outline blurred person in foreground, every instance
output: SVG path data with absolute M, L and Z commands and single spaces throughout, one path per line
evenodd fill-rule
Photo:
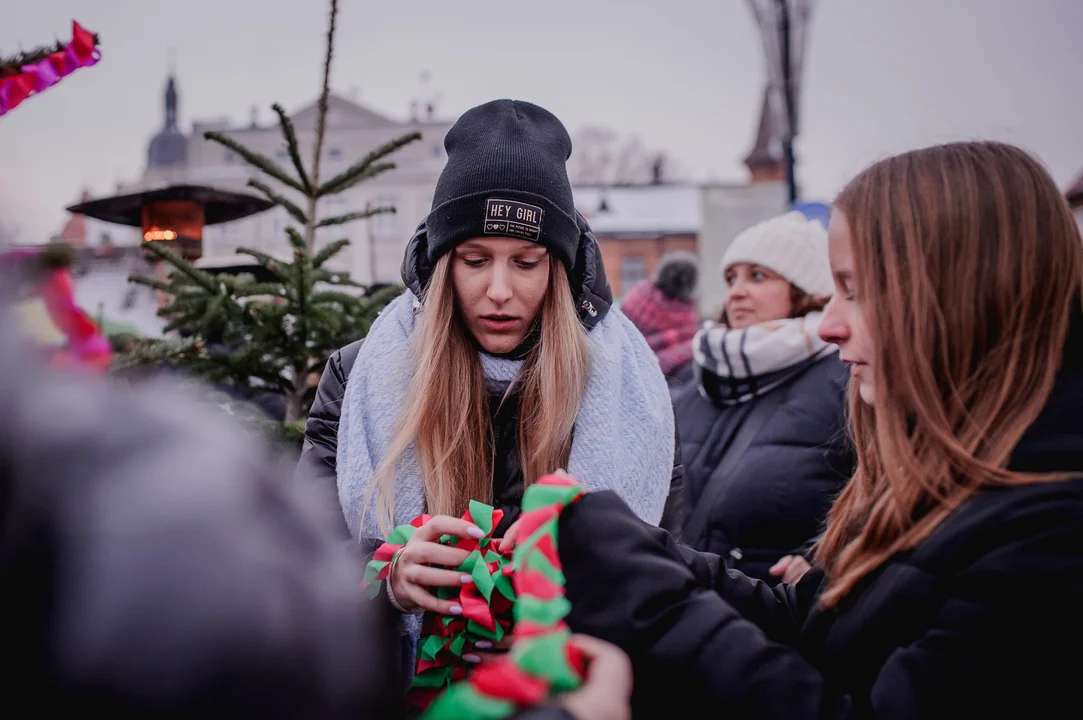
M 671 388 L 681 385 L 692 379 L 692 340 L 699 328 L 699 313 L 694 300 L 698 276 L 699 258 L 692 252 L 678 251 L 663 255 L 652 278 L 637 283 L 622 298 L 620 309 L 644 336 L 655 354 Z
M 0 318 L 0 407 L 4 408 L 0 438 L 0 576 L 6 703 L 9 708 L 32 708 L 35 717 L 74 713 L 122 718 L 401 718 L 403 679 L 396 671 L 397 632 L 387 606 L 361 600 L 359 564 L 324 525 L 317 499 L 288 482 L 289 472 L 272 461 L 259 444 L 175 389 L 147 384 L 136 394 L 95 378 L 45 371 L 27 358 L 6 314 Z M 539 720 L 622 718 L 607 708 L 625 708 L 631 680 L 626 657 L 604 642 L 577 639 L 592 661 L 584 688 L 526 714 Z

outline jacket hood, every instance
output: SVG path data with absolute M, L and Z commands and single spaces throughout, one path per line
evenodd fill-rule
M 607 278 L 599 245 L 596 237 L 583 216 L 576 211 L 576 220 L 579 230 L 579 238 L 574 265 L 569 278 L 576 307 L 582 323 L 589 330 L 599 323 L 610 310 L 613 300 L 612 292 Z M 401 271 L 403 283 L 416 297 L 421 298 L 431 278 L 433 265 L 428 256 L 428 244 L 426 224 L 424 220 L 416 229 L 405 250 Z

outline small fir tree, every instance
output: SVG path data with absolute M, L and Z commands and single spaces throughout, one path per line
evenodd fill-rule
M 169 320 L 162 334 L 176 332 L 181 338 L 138 340 L 114 363 L 115 372 L 132 372 L 151 364 L 170 364 L 213 383 L 230 388 L 243 397 L 269 392 L 285 399 L 284 421 L 295 434 L 314 397 L 314 383 L 332 351 L 365 336 L 380 310 L 403 289 L 395 285 L 374 293 L 351 279 L 348 273 L 332 271 L 326 266 L 350 244 L 343 238 L 316 250 L 316 230 L 396 211 L 392 206 L 370 207 L 321 220 L 317 214 L 318 202 L 395 168 L 386 158 L 422 136 L 416 132 L 403 135 L 370 152 L 341 173 L 321 182 L 320 167 L 330 92 L 329 84 L 338 2 L 331 0 L 322 89 L 318 104 L 313 160 L 306 169 L 292 122 L 280 105 L 274 104 L 294 173 L 219 132 L 207 132 L 204 136 L 241 156 L 246 162 L 301 196 L 300 204 L 260 180 L 252 178 L 248 184 L 285 209 L 297 225 L 286 228 L 293 259 L 285 262 L 253 248 L 238 248 L 236 252 L 253 258 L 271 279 L 259 282 L 251 273 L 210 275 L 159 243 L 146 243 L 147 250 L 173 267 L 166 281 L 134 275 L 129 280 L 164 292 L 169 302 L 158 313 Z

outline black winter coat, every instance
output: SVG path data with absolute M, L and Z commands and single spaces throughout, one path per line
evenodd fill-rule
M 697 382 L 689 383 L 674 393 L 675 417 L 679 427 L 685 471 L 685 542 L 698 550 L 723 556 L 728 565 L 754 578 L 771 580 L 768 569 L 784 555 L 806 553 L 818 533 L 834 498 L 852 474 L 853 457 L 845 426 L 844 405 L 847 371 L 834 352 L 811 365 L 796 378 L 770 392 L 784 395 L 729 473 L 720 468 L 736 432 L 756 403 L 765 402 L 764 396 L 735 406 L 719 406 L 705 396 Z M 706 528 L 692 538 L 689 522 L 702 502 L 710 503 Z
M 817 607 L 825 576 L 814 568 L 795 586 L 771 587 L 735 571 L 725 571 L 717 557 L 678 546 L 661 531 L 640 523 L 611 492 L 589 495 L 562 515 L 559 544 L 572 612 L 568 620 L 574 631 L 593 634 L 626 648 L 637 668 L 636 717 L 787 718 L 1013 718 L 1058 716 L 1078 706 L 1078 679 L 1083 672 L 1083 613 L 1083 429 L 1078 412 L 1083 403 L 1083 369 L 1063 373 L 1046 409 L 1018 446 L 1009 467 L 1019 471 L 1081 473 L 1080 479 L 984 491 L 966 502 L 913 550 L 898 554 L 858 585 L 836 611 Z
M 301 481 L 318 486 L 328 509 L 328 520 L 345 540 L 351 536 L 338 500 L 336 470 L 337 428 L 346 382 L 363 341 L 356 341 L 332 354 L 321 377 L 306 426 L 304 443 L 296 475 Z M 494 394 L 489 398 L 495 443 L 494 455 L 496 459 L 493 486 L 494 504 L 505 511 L 504 519 L 496 532 L 498 537 L 518 516 L 524 488 L 516 441 L 518 402 L 514 396 L 501 406 L 501 394 Z M 612 297 L 597 240 L 584 219 L 578 215 L 581 234 L 575 269 L 570 278 L 581 320 L 588 330 L 601 321 L 610 308 Z M 423 223 L 415 233 L 406 250 L 402 270 L 403 282 L 418 297 L 431 277 L 432 269 L 428 261 L 425 228 Z M 660 525 L 679 536 L 683 520 L 683 470 L 678 433 L 674 439 L 674 461 L 670 490 Z

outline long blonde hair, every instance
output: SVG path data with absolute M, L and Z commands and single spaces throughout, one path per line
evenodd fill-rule
M 1015 447 L 1046 404 L 1061 364 L 1070 321 L 1083 310 L 1083 240 L 1064 199 L 1048 173 L 1022 150 L 1001 143 L 967 142 L 918 150 L 878 162 L 855 178 L 840 194 L 835 205 L 850 224 L 857 298 L 875 339 L 875 407 L 864 404 L 851 387 L 851 421 L 858 458 L 857 472 L 832 508 L 816 560 L 826 569 L 830 585 L 820 599 L 825 607 L 835 607 L 857 584 L 896 553 L 915 547 L 963 502 L 984 487 L 1018 485 L 1062 479 L 1065 475 L 1027 474 L 1006 469 Z
M 394 477 L 397 464 L 411 442 L 416 450 L 428 513 L 457 516 L 466 511 L 470 499 L 491 503 L 494 462 L 489 397 L 478 351 L 457 315 L 451 268 L 451 253 L 438 260 L 422 301 L 422 310 L 413 334 L 412 351 L 416 366 L 406 402 L 387 452 L 377 468 L 362 507 L 368 508 L 373 490 L 376 494 L 379 526 L 386 534 L 394 524 Z M 519 400 L 518 447 L 525 485 L 567 464 L 572 444 L 572 432 L 589 371 L 589 354 L 585 331 L 577 315 L 567 274 L 563 265 L 551 257 L 548 288 L 541 307 L 538 339 L 504 398 L 517 391 Z

